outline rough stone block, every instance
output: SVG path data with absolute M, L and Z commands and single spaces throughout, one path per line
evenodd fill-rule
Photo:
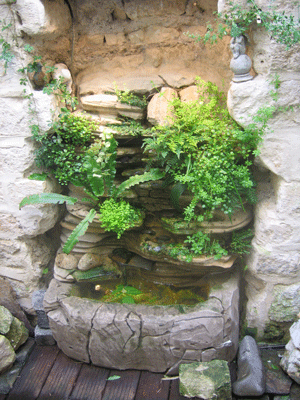
M 49 324 L 49 323 L 47 315 L 44 310 L 38 310 L 36 311 L 37 317 L 37 325 L 42 329 L 50 329 Z
M 197 397 L 206 400 L 231 400 L 231 384 L 229 367 L 226 361 L 218 360 L 213 360 L 209 362 L 205 362 L 186 364 L 181 364 L 179 368 L 179 380 L 180 378 L 179 386 L 181 395 L 188 397 Z
M 32 304 L 35 311 L 42 311 L 44 310 L 43 303 L 44 298 L 46 291 L 45 289 L 41 289 L 36 291 L 32 294 Z
M 46 346 L 51 345 L 55 345 L 56 343 L 55 339 L 54 339 L 52 334 L 51 329 L 43 329 L 37 326 L 35 328 L 35 340 L 37 345 Z

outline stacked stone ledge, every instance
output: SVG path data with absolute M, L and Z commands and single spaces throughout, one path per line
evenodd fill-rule
M 32 296 L 32 302 L 33 308 L 37 315 L 37 324 L 34 331 L 35 335 L 35 340 L 38 345 L 54 345 L 56 342 L 53 337 L 49 324 L 48 318 L 46 313 L 44 309 L 43 302 L 46 290 L 42 289 L 41 290 L 35 291 Z

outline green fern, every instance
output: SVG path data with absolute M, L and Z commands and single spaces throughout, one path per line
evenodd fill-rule
M 39 204 L 61 204 L 65 203 L 71 205 L 76 203 L 78 199 L 71 197 L 55 193 L 42 193 L 40 194 L 36 194 L 26 197 L 21 201 L 19 205 L 19 209 L 26 205 Z
M 145 174 L 132 176 L 130 178 L 120 184 L 115 193 L 116 197 L 120 196 L 121 193 L 133 186 L 142 183 L 149 181 L 153 181 L 158 180 L 163 178 L 165 174 L 158 169 L 151 169 L 150 171 L 143 173 Z
M 76 227 L 72 232 L 68 238 L 63 248 L 63 251 L 67 254 L 69 254 L 73 248 L 79 241 L 79 237 L 85 234 L 86 230 L 87 230 L 89 225 L 93 220 L 96 214 L 96 210 L 95 209 L 91 209 L 87 215 Z

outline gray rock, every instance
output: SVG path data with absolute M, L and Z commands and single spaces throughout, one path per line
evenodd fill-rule
M 49 329 L 49 323 L 47 315 L 44 310 L 38 310 L 36 311 L 37 315 L 37 324 L 40 328 L 45 329 Z
M 5 336 L 1 335 L 0 336 L 0 373 L 1 373 L 11 367 L 14 362 L 16 358 L 16 355 L 13 348 L 10 343 L 10 342 Z
M 265 391 L 266 384 L 265 381 L 265 374 L 263 365 L 260 356 L 258 347 L 254 339 L 250 336 L 245 336 L 240 344 L 238 356 L 238 362 L 237 381 L 233 385 L 233 394 L 240 396 L 261 396 Z
M 43 329 L 37 326 L 35 328 L 35 340 L 37 345 L 45 346 L 49 346 L 57 344 L 56 343 L 55 339 L 53 337 L 52 333 L 50 329 Z
M 204 400 L 231 400 L 231 389 L 230 374 L 227 362 L 222 360 L 213 360 L 209 362 L 202 362 L 187 364 L 181 364 L 179 368 L 179 375 L 180 383 L 179 381 L 180 394 L 189 397 L 198 397 Z
M 32 295 L 32 305 L 35 311 L 40 310 L 44 310 L 43 303 L 44 298 L 46 291 L 45 289 L 35 291 Z

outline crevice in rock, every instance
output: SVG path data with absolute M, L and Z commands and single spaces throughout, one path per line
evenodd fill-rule
M 87 345 L 86 350 L 89 357 L 89 362 L 91 362 L 91 357 L 90 346 L 90 342 L 91 334 L 94 324 L 94 320 L 96 316 L 96 315 L 101 308 L 102 306 L 101 304 L 96 310 L 94 314 L 91 319 L 91 323 L 89 333 L 88 331 L 87 341 Z

